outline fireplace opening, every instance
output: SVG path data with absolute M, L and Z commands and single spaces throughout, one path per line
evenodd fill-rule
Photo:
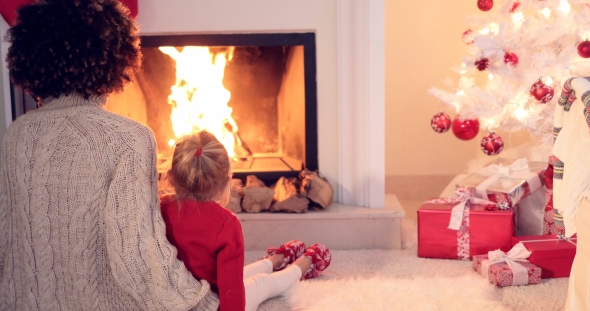
M 129 117 L 151 128 L 154 132 L 158 146 L 158 158 L 164 170 L 171 155 L 171 147 L 176 139 L 191 132 L 205 129 L 213 133 L 226 147 L 232 159 L 232 166 L 235 178 L 245 179 L 246 175 L 255 175 L 268 185 L 280 178 L 297 176 L 302 169 L 318 170 L 317 147 L 317 122 L 315 44 L 315 33 L 280 33 L 276 34 L 246 34 L 147 36 L 142 37 L 143 67 L 134 78 L 134 83 L 126 87 L 124 92 L 111 95 L 105 109 Z

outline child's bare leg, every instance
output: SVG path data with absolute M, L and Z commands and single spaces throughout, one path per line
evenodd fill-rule
M 306 271 L 310 269 L 312 263 L 312 259 L 309 257 L 303 256 L 299 258 L 294 262 L 293 261 L 293 265 L 298 266 L 301 270 L 302 275 L 305 274 Z
M 273 266 L 273 269 L 277 269 L 282 263 L 284 259 L 284 255 L 282 254 L 275 254 L 267 258 L 268 259 L 272 262 Z

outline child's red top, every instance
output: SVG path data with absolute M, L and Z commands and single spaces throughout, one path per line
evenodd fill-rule
M 184 199 L 178 201 L 170 196 L 161 197 L 161 212 L 166 225 L 166 232 L 168 240 L 178 249 L 178 259 L 182 260 L 189 271 L 199 280 L 203 279 L 209 282 L 213 290 L 219 294 L 220 300 L 220 310 L 245 310 L 245 293 L 243 281 L 244 255 L 244 245 L 241 225 L 235 214 L 214 202 L 202 202 Z

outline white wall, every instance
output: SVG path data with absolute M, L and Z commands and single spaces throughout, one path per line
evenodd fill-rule
M 432 87 L 445 88 L 443 80 L 448 77 L 456 84 L 458 77 L 450 68 L 460 64 L 462 56 L 467 56 L 467 47 L 461 39 L 463 32 L 468 29 L 467 17 L 475 15 L 490 14 L 481 11 L 477 8 L 476 1 L 450 0 L 446 1 L 430 0 L 413 1 L 409 0 L 386 1 L 385 9 L 386 23 L 385 29 L 386 55 L 386 176 L 431 175 L 454 175 L 466 171 L 469 160 L 485 157 L 492 159 L 481 152 L 479 144 L 483 136 L 489 134 L 482 131 L 473 140 L 465 141 L 457 139 L 451 131 L 441 134 L 434 132 L 430 126 L 430 120 L 441 108 L 453 118 L 456 114 L 427 92 Z M 527 142 L 529 138 L 527 133 L 510 134 L 498 132 L 503 137 L 506 147 L 510 148 Z
M 8 125 L 11 123 L 12 119 L 11 103 L 10 92 L 10 87 L 8 71 L 6 63 L 6 57 L 8 50 L 9 44 L 3 40 L 4 37 L 9 27 L 6 21 L 2 18 L 0 18 L 0 59 L 1 57 L 0 66 L 1 64 L 0 73 L 0 102 L 3 102 L 5 104 L 0 106 L 0 138 L 2 138 Z

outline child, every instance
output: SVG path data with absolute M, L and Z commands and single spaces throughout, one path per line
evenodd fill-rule
M 279 295 L 298 280 L 316 277 L 331 263 L 331 252 L 323 245 L 315 244 L 305 251 L 305 245 L 299 241 L 290 241 L 278 248 L 268 248 L 266 258 L 244 267 L 244 247 L 241 224 L 234 214 L 222 206 L 229 202 L 231 174 L 230 162 L 226 149 L 211 133 L 204 131 L 177 140 L 171 167 L 167 176 L 177 194 L 161 197 L 161 210 L 166 226 L 167 238 L 178 250 L 178 258 L 183 261 L 196 278 L 206 280 L 219 295 L 221 310 L 256 310 L 259 304 L 268 299 Z

